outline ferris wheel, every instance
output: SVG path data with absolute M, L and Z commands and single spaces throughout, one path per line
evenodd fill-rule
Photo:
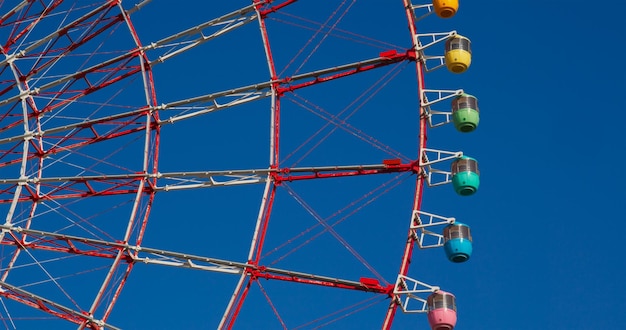
M 454 263 L 466 262 L 473 254 L 470 226 L 429 207 L 424 197 L 430 187 L 450 184 L 459 196 L 473 195 L 479 187 L 478 161 L 459 152 L 433 148 L 437 140 L 427 141 L 428 131 L 448 124 L 462 134 L 474 131 L 480 122 L 477 97 L 442 84 L 455 79 L 448 73 L 437 88 L 425 83 L 430 72 L 464 73 L 471 64 L 470 40 L 456 32 L 426 32 L 430 22 L 453 17 L 459 9 L 458 1 L 440 0 L 420 4 L 405 0 L 394 3 L 347 0 L 321 5 L 316 1 L 278 0 L 231 1 L 226 5 L 190 13 L 189 7 L 151 12 L 150 0 L 131 4 L 121 1 L 22 1 L 3 2 L 0 6 L 0 37 L 3 55 L 0 82 L 0 207 L 5 218 L 0 235 L 0 327 L 11 329 L 76 325 L 79 329 L 127 329 L 140 305 L 170 310 L 199 308 L 210 327 L 305 329 L 323 327 L 390 328 L 395 321 L 414 322 L 415 314 L 425 313 L 432 329 L 452 329 L 456 323 L 456 297 L 424 279 L 424 270 L 410 268 L 415 249 L 443 248 L 445 258 Z M 159 286 L 159 299 L 136 299 Z M 375 326 L 362 314 L 379 315 Z M 366 20 L 375 12 L 376 22 Z

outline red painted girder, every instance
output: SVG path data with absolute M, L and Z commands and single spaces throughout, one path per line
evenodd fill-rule
M 44 301 L 36 299 L 23 295 L 18 294 L 2 288 L 6 290 L 0 291 L 0 296 L 13 300 L 33 308 L 38 309 L 42 311 L 52 315 L 55 317 L 69 321 L 76 324 L 80 324 L 88 320 L 85 318 L 80 318 L 72 314 L 62 312 L 62 311 L 55 310 L 52 306 L 48 306 Z
M 81 97 L 106 87 L 135 74 L 141 71 L 141 67 L 139 65 L 127 67 L 117 67 L 111 70 L 110 79 L 104 81 L 97 85 L 91 85 L 89 88 L 77 91 L 68 91 L 71 84 L 77 81 L 78 77 L 71 83 L 66 86 L 63 90 L 54 92 L 39 92 L 39 95 L 43 96 L 50 95 L 50 99 L 57 100 L 62 96 L 61 101 L 53 104 L 49 104 L 38 111 L 34 109 L 28 113 L 29 118 L 33 118 L 42 112 L 50 112 L 57 108 L 70 102 L 74 102 Z M 71 149 L 101 140 L 103 140 L 129 134 L 145 129 L 144 119 L 138 116 L 136 120 L 141 120 L 142 127 L 132 127 L 126 130 L 111 133 L 103 137 L 98 135 L 94 132 L 95 137 L 82 143 L 77 143 L 65 148 L 55 147 L 56 151 L 54 150 L 48 153 L 55 153 L 62 149 L 64 150 Z M 12 122 L 5 122 L 3 126 L 4 130 L 24 124 L 20 113 L 20 116 L 13 116 L 19 120 Z M 103 124 L 101 122 L 85 124 L 81 129 L 75 131 L 71 136 L 63 137 L 67 139 L 86 129 L 92 129 L 95 124 Z M 7 107 L 7 113 L 0 117 L 9 119 L 10 113 L 15 106 Z M 135 121 L 119 122 L 121 127 L 136 123 Z M 83 72 L 85 76 L 90 73 L 97 72 L 97 68 L 92 68 L 92 70 L 87 72 Z M 113 74 L 123 70 L 129 70 L 118 76 L 113 76 Z M 10 161 L 4 164 L 12 164 L 22 159 Z M 0 160 L 4 157 L 8 151 L 0 154 Z M 66 92 L 73 95 L 62 95 Z M 126 63 L 132 59 L 131 56 Z M 156 122 L 152 126 L 156 126 Z M 138 115 L 135 112 L 134 116 Z
M 359 281 L 348 281 L 344 280 L 312 275 L 307 277 L 299 273 L 287 274 L 276 274 L 273 269 L 260 267 L 257 269 L 248 269 L 247 273 L 254 279 L 261 278 L 271 280 L 276 280 L 306 284 L 337 288 L 376 293 L 388 295 L 392 294 L 394 287 L 394 285 L 383 287 L 375 280 L 363 278 Z
M 56 186 L 46 182 L 40 183 L 41 189 L 44 193 L 37 194 L 33 188 L 27 185 L 24 186 L 22 195 L 18 197 L 18 202 L 24 202 L 28 201 L 37 202 L 43 200 L 54 200 L 74 198 L 83 198 L 97 196 L 105 196 L 137 193 L 139 188 L 139 182 L 144 179 L 142 176 L 123 179 L 94 178 L 82 180 L 81 179 L 70 181 L 71 180 L 60 181 L 66 185 Z M 0 193 L 4 193 L 10 195 L 5 198 L 0 198 L 0 204 L 11 203 L 13 199 L 12 190 L 17 185 L 13 184 L 10 188 L 1 190 Z M 147 194 L 154 193 L 153 187 L 149 184 L 143 188 L 143 192 Z M 95 183 L 105 186 L 96 188 L 92 185 Z M 47 188 L 51 189 L 46 192 Z
M 314 173 L 294 174 L 295 171 L 304 172 L 302 168 L 296 169 L 284 168 L 279 170 L 274 176 L 274 180 L 278 183 L 285 181 L 291 182 L 292 181 L 328 178 L 333 178 L 365 175 L 408 172 L 419 173 L 419 165 L 417 161 L 414 161 L 410 163 L 400 163 L 373 165 L 366 165 L 348 170 L 344 170 L 340 167 L 336 167 L 336 169 L 329 168 L 327 167 L 319 170 L 314 168 L 308 171 Z
M 37 240 L 32 242 L 18 242 L 15 237 L 6 237 L 0 242 L 0 245 L 10 246 L 14 246 L 18 248 L 25 248 L 31 250 L 41 250 L 72 254 L 110 259 L 114 259 L 122 248 L 118 246 L 111 246 L 81 241 L 75 241 L 69 238 L 47 238 L 37 237 Z M 128 255 L 124 260 L 130 263 L 133 259 Z M 86 246 L 80 248 L 76 247 L 76 242 Z M 32 234 L 29 238 L 33 239 Z
M 139 57 L 141 53 L 140 49 L 136 48 L 116 57 L 97 64 L 85 69 L 38 87 L 30 92 L 33 95 L 47 96 L 50 100 L 47 105 L 38 110 L 32 107 L 28 118 L 36 117 L 38 113 L 49 112 L 57 108 L 74 101 L 81 97 L 92 93 L 135 74 L 142 71 L 140 63 L 129 65 L 132 60 Z M 0 101 L 0 105 L 5 105 L 13 103 L 19 104 L 22 96 L 16 95 L 4 100 Z M 107 74 L 103 77 L 97 77 L 98 84 L 93 84 L 88 80 L 89 75 L 94 73 Z M 72 85 L 81 79 L 87 84 L 88 88 L 70 89 Z M 15 117 L 9 113 L 15 108 L 15 104 L 6 110 L 6 114 L 2 115 L 2 118 Z M 13 123 L 4 123 L 3 129 L 12 127 L 21 123 L 21 120 Z M 55 91 L 48 91 L 52 88 L 61 84 L 64 84 L 62 89 Z M 17 118 L 22 119 L 20 114 Z
M 145 261 L 145 258 L 138 258 L 139 253 L 155 255 L 171 258 L 184 262 L 191 261 L 241 269 L 242 271 L 248 268 L 254 268 L 255 266 L 251 264 L 184 253 L 128 244 L 118 240 L 113 241 L 70 235 L 59 233 L 27 228 L 23 228 L 7 225 L 0 225 L 0 229 L 7 232 L 0 245 L 15 246 L 23 246 L 30 250 L 43 250 L 74 254 L 111 259 L 116 258 L 120 251 L 125 252 L 121 260 L 129 264 Z
M 416 52 L 412 49 L 400 54 L 395 50 L 386 51 L 380 53 L 378 58 L 361 62 L 346 65 L 294 76 L 279 80 L 280 85 L 277 89 L 278 95 L 282 94 L 306 87 L 340 78 L 375 69 L 407 60 L 416 61 Z M 290 84 L 300 80 L 309 80 L 304 82 L 296 84 Z
M 145 118 L 147 112 L 138 114 L 134 113 L 128 115 L 129 119 L 123 122 L 116 120 L 124 118 L 118 118 L 114 121 L 108 122 L 105 121 L 91 122 L 84 124 L 73 130 L 71 134 L 65 136 L 43 135 L 49 139 L 45 141 L 54 143 L 54 146 L 46 150 L 42 150 L 38 144 L 33 140 L 29 142 L 35 151 L 30 153 L 26 158 L 30 160 L 35 158 L 39 158 L 79 148 L 83 146 L 119 137 L 138 132 L 145 132 L 146 127 Z M 0 151 L 0 161 L 9 155 L 14 155 L 15 158 L 0 163 L 1 167 L 22 162 L 22 152 L 18 149 L 16 152 L 16 148 L 21 145 L 20 141 L 7 150 Z M 100 134 L 96 128 L 98 126 L 112 126 L 116 129 L 109 129 L 105 134 Z M 151 129 L 155 129 L 158 125 L 156 119 L 150 123 Z M 89 136 L 77 136 L 83 132 L 88 132 Z
M 102 176 L 98 177 L 54 178 L 45 178 L 29 181 L 22 190 L 22 195 L 18 197 L 18 202 L 37 202 L 43 200 L 53 200 L 99 196 L 105 196 L 137 193 L 141 181 L 146 179 L 148 184 L 143 188 L 142 192 L 148 194 L 155 192 L 155 178 L 148 179 L 147 174 L 135 173 L 136 174 Z M 285 181 L 293 181 L 380 174 L 408 172 L 419 173 L 420 169 L 418 162 L 402 163 L 395 161 L 386 161 L 382 164 L 368 165 L 287 168 L 272 170 L 251 170 L 250 173 L 262 172 L 269 172 L 273 179 L 278 184 Z M 8 186 L 0 190 L 0 204 L 13 202 L 13 189 L 20 183 L 16 180 L 4 181 Z M 33 188 L 34 184 L 40 184 L 40 194 Z M 217 171 L 215 175 L 220 175 Z
M 400 266 L 399 275 L 407 275 L 410 267 L 413 251 L 415 247 L 415 240 L 412 234 L 412 229 L 409 229 L 408 237 L 405 244 Z M 419 112 L 420 116 L 419 129 L 419 136 L 418 153 L 420 156 L 426 147 L 427 139 L 427 118 L 424 107 L 420 107 Z M 386 312 L 382 327 L 385 330 L 389 330 L 392 324 L 399 305 L 398 295 L 392 295 L 390 305 Z M 403 0 L 403 3 L 410 33 L 412 39 L 415 40 L 417 35 L 417 30 L 415 22 L 415 17 L 412 5 L 410 0 Z M 414 196 L 413 211 L 421 210 L 424 182 L 424 178 L 420 176 L 416 181 L 416 187 Z M 425 88 L 424 71 L 424 67 L 422 62 L 416 62 L 417 88 L 417 92 L 421 99 L 422 92 Z
M 50 97 L 52 100 L 44 107 L 39 112 L 49 112 L 68 103 L 72 102 L 81 97 L 92 93 L 120 81 L 141 71 L 141 64 L 129 65 L 130 61 L 138 57 L 141 51 L 138 49 L 134 49 L 123 55 L 118 57 L 101 63 L 84 70 L 68 76 L 66 78 L 41 86 L 37 95 Z M 98 79 L 101 83 L 94 85 L 88 79 L 88 75 L 93 73 L 108 73 L 106 77 Z M 70 88 L 74 83 L 80 79 L 84 80 L 89 87 L 88 88 L 72 90 Z M 64 88 L 58 91 L 48 92 L 46 90 L 60 84 L 58 83 L 74 80 L 67 84 Z M 59 95 L 63 96 L 59 102 L 52 104 L 53 100 L 58 100 Z M 114 75 L 121 72 L 123 73 L 117 76 Z M 112 64 L 117 64 L 117 66 L 111 67 Z M 65 94 L 73 94 L 70 96 Z
M 287 0 L 284 2 L 276 5 L 270 6 L 269 6 L 265 9 L 259 11 L 261 15 L 262 18 L 264 18 L 269 14 L 277 11 L 285 7 L 298 1 L 299 0 Z M 268 1 L 271 2 L 273 1 Z
M 145 129 L 145 115 L 150 114 L 154 119 L 150 128 L 157 128 L 157 112 L 153 113 L 154 107 L 144 106 L 135 110 L 83 121 L 59 126 L 52 128 L 46 128 L 40 133 L 35 131 L 31 135 L 35 138 L 47 138 L 52 139 L 51 144 L 58 145 L 67 140 L 78 140 L 82 141 L 89 140 L 102 140 L 111 137 L 116 137 L 137 131 L 139 127 L 133 127 L 124 131 L 119 131 L 119 129 L 111 129 L 111 127 L 124 127 L 132 125 L 139 125 L 141 129 Z M 12 142 L 18 143 L 6 151 L 0 153 L 0 160 L 10 152 L 22 143 L 22 141 L 28 136 L 25 134 L 0 139 L 0 144 L 6 144 Z M 91 132 L 86 136 L 74 137 L 84 130 Z M 32 146 L 43 156 L 44 155 L 39 146 L 31 142 Z M 101 126 L 105 127 L 107 134 L 102 134 L 98 133 L 101 129 L 96 128 Z M 53 135 L 67 131 L 72 131 L 67 135 Z M 0 130 L 0 132 L 8 128 L 3 126 Z M 11 116 L 18 117 L 24 116 L 20 114 Z M 12 153 L 21 155 L 21 151 Z M 5 117 L 0 117 L 1 121 Z M 18 105 L 14 103 L 13 107 Z M 21 120 L 18 124 L 22 124 Z M 49 149 L 59 148 L 53 147 Z

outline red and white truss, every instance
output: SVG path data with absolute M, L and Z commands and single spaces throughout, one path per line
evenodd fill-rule
M 284 63 L 277 64 L 270 19 L 285 12 L 285 19 L 293 18 L 288 11 L 298 0 L 255 0 L 251 4 L 159 40 L 143 44 L 130 18 L 150 2 L 144 1 L 131 7 L 121 1 L 44 1 L 26 0 L 0 5 L 0 63 L 0 206 L 6 217 L 0 228 L 1 259 L 0 274 L 1 318 L 8 329 L 41 315 L 72 321 L 80 328 L 118 328 L 108 321 L 135 264 L 170 266 L 238 275 L 238 279 L 218 327 L 233 328 L 254 285 L 260 289 L 282 327 L 288 327 L 262 285 L 262 279 L 365 292 L 383 297 L 384 329 L 390 328 L 406 288 L 413 251 L 418 239 L 415 226 L 411 225 L 403 243 L 403 250 L 397 278 L 384 279 L 335 229 L 340 220 L 332 223 L 320 215 L 292 188 L 302 181 L 385 175 L 394 178 L 362 196 L 360 209 L 400 183 L 397 179 L 403 172 L 416 178 L 411 217 L 420 211 L 424 186 L 428 175 L 425 166 L 428 114 L 419 105 L 417 144 L 412 157 L 406 157 L 346 122 L 350 115 L 334 114 L 308 102 L 299 92 L 374 72 L 389 72 L 409 62 L 417 65 L 417 96 L 424 94 L 425 59 L 416 28 L 415 6 L 409 0 L 377 6 L 394 6 L 405 15 L 410 33 L 404 48 L 390 46 L 377 52 L 359 54 L 357 61 L 336 62 L 320 69 L 282 71 Z M 156 195 L 203 188 L 251 185 L 264 184 L 261 201 L 247 256 L 235 261 L 143 245 L 144 235 Z M 249 169 L 216 169 L 165 171 L 158 165 L 162 132 L 181 122 L 191 122 L 206 115 L 265 99 L 270 105 L 269 166 Z M 249 25 L 258 25 L 270 79 L 158 103 L 155 88 L 154 70 L 159 66 Z M 324 228 L 316 236 L 326 233 L 338 240 L 367 268 L 365 275 L 346 279 L 276 266 L 264 260 L 279 191 L 289 195 Z M 283 114 L 286 97 L 291 103 L 308 109 L 327 122 L 390 156 L 374 162 L 350 163 L 329 161 L 315 166 L 288 165 L 281 157 L 290 158 L 281 144 L 284 140 Z M 324 24 L 301 20 L 303 26 L 311 24 L 320 45 L 325 35 L 340 34 L 347 38 L 358 37 L 335 27 L 355 1 L 343 1 Z M 333 315 L 330 319 L 342 319 L 344 315 Z M 77 280 L 81 285 L 66 284 Z

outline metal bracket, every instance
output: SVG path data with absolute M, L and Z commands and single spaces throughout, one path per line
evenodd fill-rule
M 449 217 L 445 217 L 422 211 L 416 210 L 413 214 L 410 227 L 413 237 L 421 249 L 434 248 L 443 246 L 444 242 L 444 238 L 441 234 L 431 231 L 430 227 L 440 226 L 452 224 L 455 222 L 455 218 Z
M 431 4 L 426 4 L 422 5 L 412 5 L 411 7 L 413 11 L 414 20 L 416 23 L 421 20 L 429 16 L 433 13 L 434 13 L 434 6 Z M 423 12 L 425 11 L 425 13 L 420 16 L 417 16 L 417 10 L 419 10 Z
M 447 32 L 416 34 L 416 38 L 415 42 L 416 46 L 416 50 L 421 51 L 432 46 L 442 42 L 457 35 L 457 30 L 452 30 L 454 31 Z M 427 39 L 425 44 L 422 43 L 422 39 Z
M 432 165 L 453 160 L 463 156 L 463 152 L 453 152 L 441 150 L 424 148 L 420 160 L 420 166 L 423 170 L 426 177 L 427 184 L 431 187 L 446 184 L 451 182 L 452 173 L 449 171 L 438 169 L 432 166 Z
M 399 305 L 404 313 L 423 313 L 427 312 L 427 297 L 422 297 L 422 295 L 432 293 L 441 290 L 436 286 L 432 286 L 403 275 L 399 275 L 396 284 L 394 291 L 394 295 L 396 298 Z
M 452 111 L 443 111 L 433 110 L 430 106 L 442 101 L 462 95 L 464 93 L 463 89 L 451 90 L 446 90 L 424 89 L 422 92 L 421 105 L 428 117 L 429 126 L 432 128 L 441 126 L 451 122 Z M 432 94 L 431 98 L 427 97 Z
M 457 35 L 456 30 L 448 32 L 440 33 L 436 33 L 416 34 L 414 42 L 415 42 L 415 51 L 419 54 L 418 58 L 421 60 L 427 73 L 435 70 L 441 67 L 445 66 L 445 56 L 439 55 L 425 55 L 424 50 L 440 43 L 444 41 Z M 434 64 L 430 65 L 428 64 L 433 62 L 435 62 Z

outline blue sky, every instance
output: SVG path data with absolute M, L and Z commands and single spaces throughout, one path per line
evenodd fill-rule
M 621 128 L 626 119 L 626 72 L 621 64 L 624 51 L 622 17 L 626 3 L 616 1 L 608 10 L 582 1 L 517 1 L 497 3 L 462 1 L 458 15 L 448 21 L 431 16 L 418 23 L 419 33 L 456 31 L 472 40 L 473 60 L 469 71 L 457 76 L 442 69 L 425 75 L 427 89 L 463 89 L 479 98 L 481 121 L 477 132 L 459 134 L 450 125 L 429 130 L 428 147 L 466 153 L 479 161 L 482 185 L 476 196 L 457 197 L 450 186 L 425 188 L 422 210 L 456 218 L 471 226 L 475 252 L 466 264 L 448 263 L 442 250 L 415 250 L 409 276 L 456 294 L 459 318 L 456 329 L 625 329 L 626 266 L 621 255 L 626 179 L 620 175 L 626 141 Z M 289 248 L 272 251 L 317 223 L 304 204 L 331 223 L 351 214 L 334 228 L 387 282 L 394 283 L 410 218 L 415 176 L 382 175 L 288 183 L 278 191 L 265 247 L 268 266 L 354 280 L 376 276 L 328 232 L 290 254 L 289 250 L 320 231 L 318 226 Z M 327 123 L 318 114 L 355 113 L 345 121 L 363 137 L 375 139 L 410 159 L 416 159 L 418 98 L 413 62 L 369 72 L 296 91 L 282 98 L 281 167 L 370 164 L 394 157 L 331 125 L 302 148 L 297 148 Z M 306 46 L 285 71 L 286 76 L 377 57 L 385 49 L 405 50 L 411 44 L 401 1 L 349 1 L 328 5 L 302 0 L 267 18 L 268 33 L 279 72 Z M 245 186 L 157 193 L 144 239 L 144 246 L 245 262 L 264 185 Z M 136 264 L 109 321 L 125 329 L 215 329 L 238 276 L 161 266 Z M 267 168 L 268 162 L 269 99 L 163 126 L 161 136 L 159 172 Z M 159 104 L 267 81 L 269 77 L 257 24 L 253 23 L 153 67 Z M 289 329 L 369 298 L 377 305 L 328 325 L 330 329 L 379 329 L 389 300 L 365 293 L 265 280 L 259 281 Z M 247 1 L 168 3 L 154 1 L 131 17 L 144 45 L 246 5 Z M 281 328 L 259 287 L 253 286 L 235 329 Z M 350 7 L 328 38 L 321 34 L 307 43 L 315 31 L 291 24 L 301 16 L 321 23 L 335 11 L 340 13 Z M 398 314 L 393 329 L 428 329 L 426 314 Z M 114 159 L 134 169 L 141 160 L 131 147 Z M 94 286 L 102 272 L 100 268 L 91 278 L 65 282 L 66 287 L 80 291 L 83 285 Z M 112 227 L 116 222 L 96 225 L 114 235 L 125 226 Z M 88 213 L 89 208 L 100 203 L 97 198 L 74 211 Z M 127 204 L 107 214 L 116 215 L 129 213 Z M 105 144 L 93 155 L 101 155 L 106 148 L 117 149 L 117 145 Z M 133 106 L 136 102 L 130 93 L 121 98 Z M 117 205 L 116 196 L 102 205 Z M 67 323 L 48 323 L 62 330 Z M 362 40 L 344 30 L 370 38 Z M 74 261 L 77 270 L 85 265 Z

